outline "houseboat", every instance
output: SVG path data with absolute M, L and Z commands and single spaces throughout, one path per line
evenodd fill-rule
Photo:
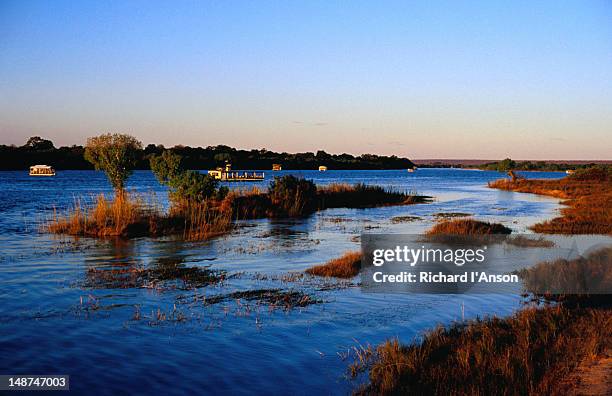
M 321 171 L 327 171 L 327 167 L 325 166 L 319 166 L 318 170 Z
M 223 169 L 223 167 L 219 167 L 214 170 L 209 170 L 208 174 L 214 178 L 221 181 L 259 181 L 264 180 L 265 174 L 263 173 L 252 172 L 242 171 L 232 171 L 231 164 L 227 163 Z
M 32 176 L 54 176 L 56 175 L 55 171 L 51 166 L 47 165 L 33 165 L 35 166 L 30 166 L 29 171 L 29 175 Z
M 272 170 L 275 171 L 281 171 L 282 169 L 282 165 L 280 164 L 273 164 L 272 166 Z

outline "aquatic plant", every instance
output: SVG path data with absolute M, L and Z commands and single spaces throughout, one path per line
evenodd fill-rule
M 324 264 L 315 266 L 308 269 L 305 272 L 311 275 L 326 277 L 347 278 L 351 278 L 357 275 L 361 267 L 361 262 L 362 256 L 361 252 L 347 252 L 341 257 L 331 260 Z
M 429 201 L 429 197 L 419 196 L 415 194 L 390 190 L 380 186 L 368 185 L 362 183 L 358 183 L 353 185 L 340 183 L 336 183 L 321 187 L 317 190 L 318 206 L 319 210 L 342 207 L 361 208 L 392 205 L 403 205 L 421 203 L 425 203 Z
M 485 222 L 472 219 L 457 219 L 450 221 L 445 221 L 435 224 L 427 233 L 427 235 L 438 235 L 442 234 L 457 235 L 478 235 L 501 234 L 510 234 L 512 230 L 500 224 Z
M 117 237 L 130 238 L 142 236 L 156 236 L 176 234 L 182 234 L 186 239 L 195 240 L 207 239 L 230 231 L 233 227 L 231 210 L 226 210 L 215 202 L 206 200 L 201 202 L 182 201 L 180 205 L 173 206 L 169 213 L 164 213 L 155 203 L 152 198 L 149 203 L 141 196 L 131 196 L 126 193 L 115 195 L 113 200 L 108 199 L 102 194 L 97 196 L 93 205 L 83 205 L 81 199 L 76 200 L 72 208 L 64 214 L 59 214 L 55 210 L 52 219 L 43 225 L 43 230 L 47 232 L 79 236 L 102 237 Z
M 108 134 L 88 138 L 84 153 L 84 158 L 88 161 L 93 164 L 96 170 L 103 170 L 106 174 L 113 188 L 119 193 L 124 190 L 125 183 L 131 174 L 136 162 L 136 153 L 143 148 L 141 142 L 132 136 L 125 134 Z

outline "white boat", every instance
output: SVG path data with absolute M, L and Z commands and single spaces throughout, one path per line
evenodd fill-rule
M 50 166 L 48 165 L 33 165 L 35 166 L 30 166 L 29 171 L 29 175 L 32 176 L 55 176 L 56 174 L 55 170 Z
M 327 167 L 325 166 L 319 166 L 318 170 L 321 171 L 327 171 Z

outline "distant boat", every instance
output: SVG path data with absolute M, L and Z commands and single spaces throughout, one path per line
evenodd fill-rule
M 272 164 L 272 170 L 275 171 L 281 171 L 282 169 L 282 165 L 280 164 Z
M 564 172 L 569 175 L 571 174 L 574 174 L 575 172 L 575 170 L 571 170 L 569 169 Z
M 411 173 L 415 171 L 417 169 L 415 168 L 408 168 L 407 171 Z
M 319 166 L 318 170 L 321 171 L 327 171 L 327 167 L 325 166 Z
M 241 171 L 231 171 L 231 164 L 227 163 L 224 168 L 220 167 L 214 170 L 209 170 L 208 173 L 210 176 L 218 180 L 225 181 L 259 181 L 264 180 L 266 174 L 262 173 Z
M 55 170 L 50 166 L 48 165 L 33 165 L 35 166 L 30 166 L 29 171 L 29 175 L 32 176 L 55 176 L 56 174 Z

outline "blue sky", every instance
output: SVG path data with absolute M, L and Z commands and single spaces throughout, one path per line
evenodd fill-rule
M 1 144 L 23 144 L 29 135 L 42 135 L 59 144 L 82 144 L 86 137 L 109 131 L 131 133 L 146 143 L 204 146 L 217 144 L 286 151 L 315 151 L 392 154 L 423 158 L 612 159 L 612 1 L 465 1 L 382 2 L 362 1 L 192 1 L 0 1 L 0 122 Z

